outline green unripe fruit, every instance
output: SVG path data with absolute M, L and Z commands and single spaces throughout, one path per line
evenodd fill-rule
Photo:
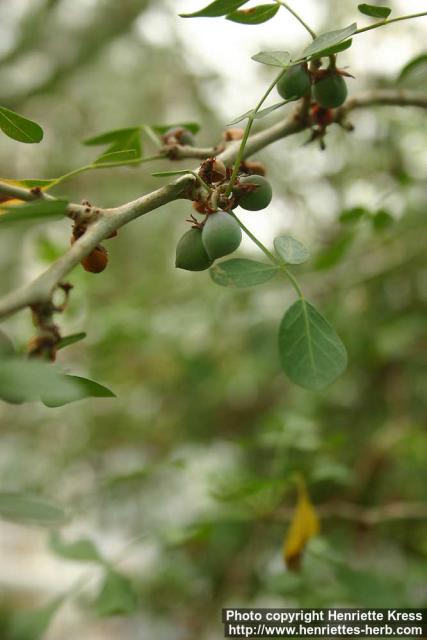
M 296 65 L 289 68 L 282 77 L 277 84 L 277 90 L 281 97 L 285 99 L 300 98 L 309 93 L 311 88 L 311 82 L 310 75 L 305 64 L 299 64 L 301 65 Z
M 336 108 L 340 106 L 345 102 L 347 95 L 347 87 L 345 81 L 342 76 L 333 71 L 323 76 L 314 84 L 313 95 L 315 100 L 321 107 L 328 108 Z
M 272 189 L 270 183 L 263 177 L 259 175 L 252 175 L 248 176 L 240 177 L 238 184 L 234 187 L 233 194 L 237 198 L 238 205 L 247 210 L 254 211 L 266 208 L 270 203 L 272 199 Z M 250 185 L 255 186 L 252 189 Z
M 15 355 L 15 351 L 12 343 L 7 335 L 1 330 L 0 331 L 0 358 L 1 356 L 5 357 L 9 357 Z
M 175 267 L 191 271 L 201 271 L 210 267 L 213 261 L 209 257 L 204 246 L 202 239 L 202 233 L 200 229 L 192 228 L 183 235 L 179 241 L 176 250 L 176 256 Z
M 240 245 L 242 237 L 241 229 L 237 221 L 228 213 L 222 211 L 209 215 L 203 229 L 202 236 L 203 243 L 209 257 L 214 260 L 234 252 Z

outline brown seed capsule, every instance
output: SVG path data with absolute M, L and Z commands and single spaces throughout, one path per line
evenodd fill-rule
M 246 173 L 253 175 L 257 175 L 266 176 L 266 168 L 264 164 L 258 161 L 244 161 L 241 166 L 242 170 Z
M 213 183 L 222 182 L 227 176 L 227 169 L 223 162 L 213 157 L 211 157 L 203 161 L 199 169 L 199 176 L 209 185 Z
M 98 245 L 89 255 L 82 259 L 81 264 L 86 271 L 93 273 L 99 273 L 103 271 L 106 267 L 108 263 L 108 252 L 102 245 Z
M 240 128 L 231 128 L 226 130 L 223 134 L 223 136 L 226 141 L 241 140 L 243 137 L 244 133 L 244 129 Z
M 211 176 L 212 182 L 221 182 L 225 179 L 227 174 L 227 170 L 224 164 L 221 160 L 215 159 L 213 162 Z

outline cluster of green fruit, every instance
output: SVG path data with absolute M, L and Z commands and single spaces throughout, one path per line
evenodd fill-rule
M 343 72 L 339 70 L 333 65 L 326 69 L 322 69 L 310 72 L 306 63 L 291 66 L 283 75 L 277 84 L 277 89 L 281 97 L 287 100 L 293 99 L 297 99 L 308 96 L 312 93 L 313 98 L 317 104 L 326 109 L 331 109 L 339 107 L 345 102 L 347 95 L 347 88 L 346 83 L 343 77 Z
M 233 252 L 239 247 L 242 237 L 241 229 L 235 217 L 227 211 L 209 212 L 204 223 L 197 224 L 184 234 L 179 241 L 176 250 L 176 267 L 192 271 L 201 271 L 209 268 L 215 260 Z M 272 197 L 272 191 L 270 183 L 263 177 L 258 175 L 241 176 L 233 189 L 232 197 L 229 202 L 231 208 L 237 205 L 249 211 L 257 211 L 265 208 L 270 204 Z

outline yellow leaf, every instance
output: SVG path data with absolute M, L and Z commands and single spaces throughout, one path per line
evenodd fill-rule
M 283 550 L 284 560 L 287 566 L 290 570 L 299 571 L 301 560 L 304 549 L 308 541 L 318 533 L 320 529 L 320 523 L 315 510 L 311 502 L 303 479 L 298 480 L 298 496 L 297 505 L 286 536 L 284 541 Z

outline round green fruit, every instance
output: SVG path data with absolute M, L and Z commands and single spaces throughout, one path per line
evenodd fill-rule
M 207 253 L 212 260 L 225 256 L 233 252 L 239 247 L 242 237 L 241 229 L 237 221 L 228 213 L 221 211 L 209 216 L 203 228 L 202 237 L 203 243 Z
M 213 261 L 209 257 L 204 246 L 202 239 L 202 231 L 196 228 L 192 228 L 183 235 L 179 241 L 176 250 L 176 256 L 175 267 L 191 271 L 200 271 L 208 269 L 211 265 Z
M 299 64 L 301 65 L 296 65 L 289 68 L 282 77 L 277 84 L 277 90 L 281 97 L 287 100 L 293 98 L 300 98 L 309 93 L 311 88 L 311 82 L 310 75 L 305 64 Z
M 270 204 L 272 197 L 272 189 L 270 183 L 263 177 L 259 175 L 249 175 L 240 178 L 238 183 L 234 187 L 233 193 L 236 198 L 239 205 L 246 210 L 255 211 L 266 208 Z M 249 186 L 253 184 L 253 188 Z
M 1 330 L 0 331 L 0 356 L 8 357 L 13 356 L 15 355 L 15 351 L 12 343 L 8 336 Z
M 345 81 L 342 76 L 333 71 L 323 76 L 314 84 L 313 95 L 315 100 L 321 107 L 328 108 L 336 108 L 341 106 L 345 101 L 347 97 L 347 87 Z

